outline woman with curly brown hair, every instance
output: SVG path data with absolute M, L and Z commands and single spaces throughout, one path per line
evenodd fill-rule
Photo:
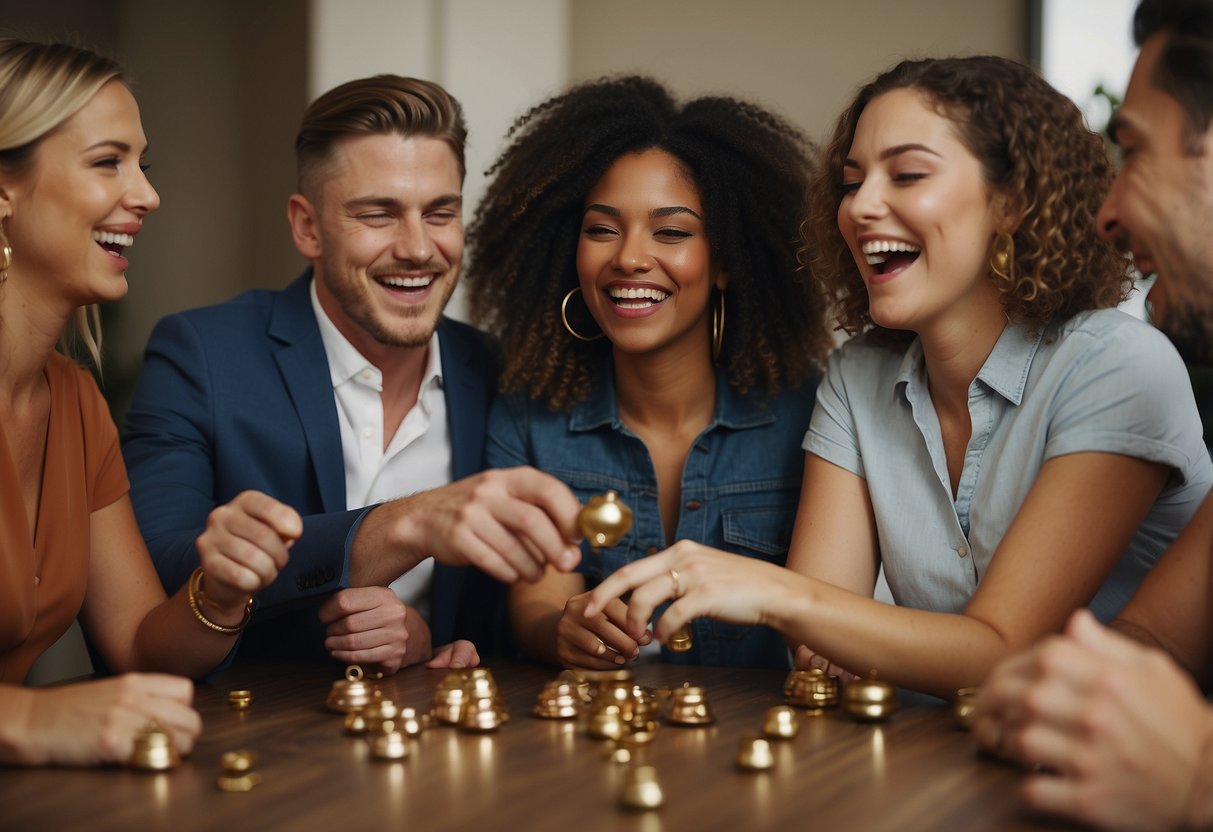
M 786 559 L 804 464 L 798 445 L 811 415 L 815 378 L 829 342 L 815 285 L 797 263 L 798 216 L 806 200 L 811 147 L 796 129 L 754 105 L 721 96 L 680 103 L 652 79 L 629 77 L 580 85 L 537 106 L 520 120 L 468 236 L 474 251 L 468 270 L 473 315 L 500 336 L 504 355 L 501 396 L 491 414 L 486 461 L 493 467 L 529 464 L 563 479 L 583 500 L 613 488 L 634 511 L 634 528 L 618 546 L 584 555 L 579 574 L 549 573 L 540 583 L 511 591 L 511 612 L 519 644 L 535 657 L 572 666 L 610 668 L 634 658 L 652 636 L 631 637 L 623 631 L 625 606 L 617 601 L 588 621 L 581 614 L 587 588 L 625 564 L 686 538 L 743 552 L 753 558 L 781 566 Z M 691 651 L 664 653 L 667 660 L 710 664 L 787 666 L 787 648 L 775 631 L 696 621 Z
M 1092 228 L 1112 174 L 1101 139 L 1086 129 L 1077 108 L 1025 66 L 998 57 L 905 61 L 866 85 L 841 118 L 810 199 L 814 273 L 831 291 L 851 340 L 832 355 L 808 433 L 805 484 L 787 570 L 764 569 L 686 543 L 620 572 L 594 592 L 587 615 L 632 588 L 628 630 L 638 634 L 655 604 L 675 596 L 657 631 L 663 639 L 690 617 L 770 624 L 804 647 L 797 662 L 828 659 L 854 673 L 875 669 L 889 682 L 942 696 L 981 682 L 996 660 L 1060 628 L 1074 608 L 1089 604 L 1105 620 L 1114 615 L 1167 544 L 1192 516 L 1213 478 L 1189 384 L 1181 360 L 1160 332 L 1112 308 L 1126 290 L 1127 261 Z M 879 604 L 870 597 L 881 565 L 898 606 Z

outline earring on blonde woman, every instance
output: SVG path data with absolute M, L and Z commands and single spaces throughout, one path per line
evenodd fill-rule
M 8 272 L 12 265 L 13 257 L 13 251 L 1 226 L 0 229 L 0 284 L 2 284 L 8 279 Z
M 605 333 L 600 331 L 597 335 L 588 337 L 577 332 L 570 323 L 567 314 L 567 307 L 571 298 L 576 293 L 581 292 L 581 287 L 574 287 L 565 295 L 561 305 L 561 319 L 567 331 L 574 337 L 579 340 L 586 342 L 592 342 L 605 337 Z
M 717 296 L 718 303 L 713 304 L 711 322 L 711 354 L 713 366 L 718 366 L 723 342 L 725 327 L 725 300 L 724 291 L 720 290 Z
M 1014 285 L 1015 278 L 1014 267 L 1015 248 L 1013 239 L 1007 231 L 998 231 L 995 236 L 990 262 L 990 268 L 993 274 L 1009 285 Z

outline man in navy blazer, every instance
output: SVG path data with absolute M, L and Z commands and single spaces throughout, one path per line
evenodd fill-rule
M 496 363 L 485 335 L 441 315 L 458 278 L 463 246 L 461 199 L 466 131 L 459 106 L 441 87 L 421 80 L 380 75 L 343 84 L 310 105 L 297 140 L 299 190 L 287 203 L 294 243 L 313 265 L 283 291 L 255 290 L 218 305 L 171 315 L 156 325 L 126 422 L 123 445 L 137 518 L 165 587 L 172 592 L 191 580 L 202 550 L 217 553 L 226 578 L 251 590 L 267 581 L 240 647 L 244 654 L 301 656 L 329 654 L 341 661 L 374 664 L 387 672 L 423 660 L 435 666 L 467 666 L 478 661 L 477 649 L 499 648 L 505 630 L 501 581 L 536 580 L 548 565 L 568 571 L 578 560 L 577 500 L 559 481 L 528 468 L 480 473 L 486 416 L 496 384 Z M 302 515 L 302 535 L 298 533 L 286 505 Z

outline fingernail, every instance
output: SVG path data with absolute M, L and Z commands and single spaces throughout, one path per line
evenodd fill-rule
M 601 656 L 606 652 L 606 645 L 600 640 L 596 650 L 596 655 Z
M 615 664 L 623 665 L 626 661 L 625 657 L 621 655 L 616 655 L 614 659 Z
M 636 650 L 634 650 L 631 656 L 631 659 L 634 660 L 638 658 L 640 654 L 640 651 L 638 647 Z

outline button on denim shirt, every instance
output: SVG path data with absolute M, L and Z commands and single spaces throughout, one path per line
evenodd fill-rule
M 691 446 L 683 470 L 678 525 L 673 540 L 685 539 L 784 566 L 786 561 L 802 480 L 804 454 L 799 446 L 811 416 L 816 384 L 807 383 L 772 400 L 760 395 L 740 396 L 718 371 L 716 405 L 712 421 Z M 645 444 L 620 420 L 612 375 L 570 412 L 553 412 L 543 404 L 517 395 L 498 396 L 491 411 L 486 448 L 488 468 L 529 464 L 564 481 L 582 502 L 609 489 L 615 490 L 634 512 L 633 528 L 617 546 L 593 554 L 583 542 L 580 569 L 589 589 L 627 563 L 665 548 L 654 466 Z M 693 623 L 694 648 L 682 654 L 662 649 L 664 661 L 693 664 L 787 668 L 789 652 L 781 636 L 770 628 L 739 626 L 700 618 Z

